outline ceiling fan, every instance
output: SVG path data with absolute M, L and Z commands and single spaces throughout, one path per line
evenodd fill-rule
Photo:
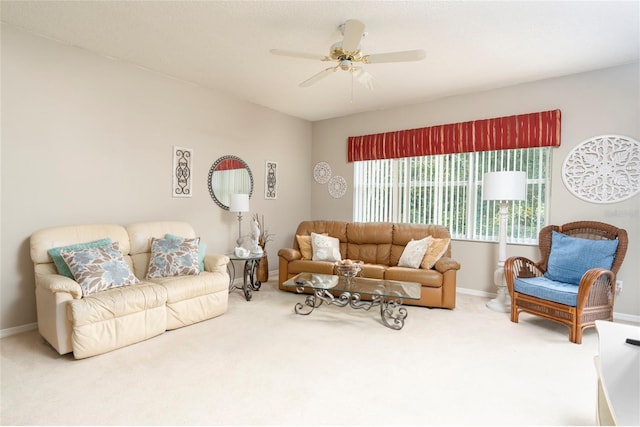
M 332 45 L 328 55 L 315 54 L 277 49 L 270 49 L 271 53 L 277 55 L 316 60 L 337 62 L 337 65 L 325 69 L 299 84 L 302 87 L 308 87 L 340 69 L 352 73 L 352 77 L 354 77 L 367 88 L 374 89 L 374 78 L 360 66 L 354 65 L 359 63 L 368 64 L 416 61 L 424 59 L 426 55 L 424 50 L 412 50 L 364 55 L 360 49 L 360 42 L 366 36 L 364 23 L 351 18 L 338 27 L 343 36 L 343 40 Z

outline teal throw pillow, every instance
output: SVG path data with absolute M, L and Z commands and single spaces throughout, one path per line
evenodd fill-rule
M 617 240 L 593 240 L 591 239 L 572 237 L 552 230 L 552 243 L 548 263 L 548 268 L 544 275 L 548 279 L 560 282 L 578 285 L 585 272 L 592 268 L 602 268 L 610 270 L 616 253 L 619 241 Z
M 109 238 L 105 238 L 98 240 L 89 242 L 70 245 L 62 247 L 58 247 L 49 249 L 48 252 L 52 259 L 56 267 L 59 274 L 75 280 L 73 275 L 67 264 L 65 262 L 61 255 L 61 250 L 76 250 L 100 247 L 110 245 L 113 241 Z
M 206 251 L 206 247 L 207 247 L 206 243 L 200 242 L 198 246 L 198 260 L 199 268 L 200 272 L 204 271 L 204 259 Z M 176 239 L 181 240 L 185 238 L 178 236 L 171 234 L 166 234 L 164 239 Z

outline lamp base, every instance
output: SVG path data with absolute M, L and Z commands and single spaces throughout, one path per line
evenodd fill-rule
M 497 289 L 497 296 L 486 304 L 488 308 L 494 311 L 507 313 L 511 311 L 511 302 L 507 287 L 504 281 L 504 261 L 500 261 L 494 273 L 494 283 Z
M 494 273 L 494 284 L 497 289 L 497 297 L 487 303 L 487 307 L 495 311 L 502 312 L 511 312 L 511 302 L 504 277 L 504 263 L 506 259 L 506 222 L 508 211 L 508 207 L 506 201 L 501 201 L 499 213 L 500 218 L 499 229 L 499 246 L 497 267 Z
M 500 290 L 498 290 L 498 296 L 495 298 L 487 302 L 486 306 L 490 309 L 497 312 L 509 313 L 511 310 L 511 303 L 509 295 L 506 293 L 506 289 L 503 288 L 503 296 L 500 295 Z

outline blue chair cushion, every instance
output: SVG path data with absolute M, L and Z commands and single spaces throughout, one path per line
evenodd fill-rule
M 572 284 L 551 280 L 545 277 L 536 277 L 532 278 L 517 278 L 514 282 L 514 290 L 517 292 L 550 301 L 575 307 L 577 303 L 578 286 Z
M 617 239 L 613 240 L 593 240 L 591 239 L 572 237 L 552 230 L 552 243 L 548 263 L 547 270 L 544 275 L 548 279 L 554 281 L 578 285 L 585 272 L 592 268 L 603 268 L 610 270 L 612 266 L 619 242 Z

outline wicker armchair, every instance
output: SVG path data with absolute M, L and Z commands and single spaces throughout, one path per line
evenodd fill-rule
M 511 257 L 504 262 L 505 278 L 511 299 L 511 321 L 517 324 L 520 312 L 530 313 L 566 325 L 569 329 L 569 341 L 581 344 L 584 329 L 595 326 L 595 320 L 613 320 L 616 275 L 626 254 L 628 243 L 627 231 L 605 223 L 590 221 L 580 221 L 565 224 L 560 226 L 550 225 L 543 228 L 539 233 L 539 247 L 542 259 L 537 263 L 523 257 Z M 552 238 L 554 231 L 565 236 L 600 241 L 618 239 L 617 249 L 613 248 L 611 268 L 589 268 L 579 280 L 576 287 L 548 279 L 549 260 L 552 249 Z M 551 293 L 558 289 L 565 296 L 561 303 L 545 290 L 541 292 L 531 286 L 543 285 L 547 287 L 547 282 L 556 287 L 551 289 Z M 577 263 L 581 261 L 581 253 L 570 253 Z M 560 241 L 561 235 L 555 238 Z

